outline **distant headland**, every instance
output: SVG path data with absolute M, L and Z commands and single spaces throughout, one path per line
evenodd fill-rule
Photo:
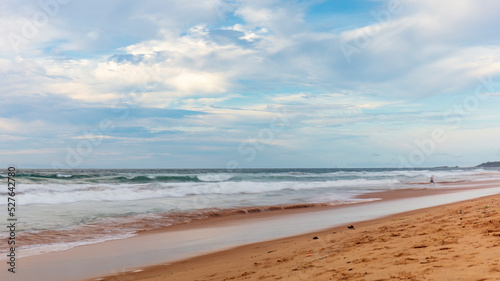
M 483 167 L 481 168 L 490 167 L 500 167 L 500 161 L 495 161 L 493 162 L 489 162 L 483 163 L 479 165 L 475 166 L 478 167 Z

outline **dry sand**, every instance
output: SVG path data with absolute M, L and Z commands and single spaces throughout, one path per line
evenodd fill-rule
M 354 224 L 354 230 L 343 226 L 319 232 L 244 246 L 225 251 L 193 258 L 167 265 L 152 266 L 139 272 L 122 273 L 107 277 L 99 280 L 167 280 L 171 281 L 214 280 L 476 280 L 500 280 L 500 195 L 488 197 L 415 211 L 391 216 L 386 218 Z

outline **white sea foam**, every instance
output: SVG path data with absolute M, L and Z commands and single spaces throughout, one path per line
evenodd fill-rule
M 255 194 L 286 190 L 331 189 L 339 191 L 353 188 L 361 190 L 382 189 L 387 189 L 401 182 L 397 179 L 384 179 L 378 180 L 354 179 L 352 180 L 322 181 L 298 182 L 290 181 L 268 182 L 253 182 L 249 181 L 231 182 L 208 182 L 194 183 L 190 182 L 178 183 L 125 184 L 73 184 L 69 185 L 55 184 L 39 184 L 25 185 L 18 189 L 18 198 L 23 205 L 38 204 L 63 204 L 79 202 L 104 201 L 130 201 L 157 198 L 176 198 L 197 195 L 220 194 Z
M 197 177 L 204 182 L 157 182 L 138 184 L 87 183 L 83 184 L 55 184 L 51 183 L 39 184 L 19 184 L 17 190 L 17 195 L 22 205 L 39 204 L 63 204 L 80 202 L 117 201 L 131 201 L 158 198 L 178 198 L 183 197 L 216 194 L 222 195 L 241 194 L 264 194 L 279 191 L 293 191 L 324 190 L 324 192 L 339 192 L 346 190 L 358 194 L 373 190 L 391 190 L 399 188 L 409 188 L 404 183 L 421 182 L 428 182 L 427 173 L 432 174 L 438 180 L 471 179 L 483 170 L 472 170 L 459 174 L 453 171 L 397 171 L 368 172 L 362 177 L 363 172 L 343 172 L 341 176 L 337 175 L 337 180 L 332 176 L 321 174 L 322 179 L 315 177 L 308 180 L 292 181 L 290 177 L 286 180 L 276 179 L 276 174 L 272 175 L 270 180 L 266 181 L 258 178 L 253 180 L 249 176 L 247 181 L 230 181 L 235 176 L 231 174 L 204 174 Z M 1 206 L 7 203 L 0 201 Z M 418 177 L 417 179 L 409 177 Z
M 202 175 L 198 175 L 197 177 L 200 181 L 211 182 L 215 182 L 226 181 L 232 178 L 233 176 L 234 175 L 226 174 L 204 174 Z

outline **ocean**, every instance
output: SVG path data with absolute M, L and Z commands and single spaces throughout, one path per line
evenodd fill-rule
M 359 199 L 358 195 L 376 192 L 401 189 L 450 188 L 446 183 L 454 183 L 454 189 L 462 183 L 466 186 L 473 182 L 500 177 L 497 169 L 457 168 L 395 169 L 249 169 L 237 170 L 215 169 L 180 169 L 126 170 L 110 169 L 60 170 L 32 169 L 18 170 L 16 176 L 16 225 L 17 245 L 21 256 L 25 256 L 68 249 L 80 245 L 91 244 L 134 236 L 141 231 L 150 230 L 212 217 L 243 213 L 262 212 L 290 208 L 304 208 L 318 206 L 351 204 L 379 200 L 379 198 Z M 7 218 L 7 170 L 0 174 L 5 186 L 1 191 L 5 222 Z M 7 253 L 7 243 L 1 243 L 0 253 Z M 9 234 L 2 231 L 0 239 L 5 241 Z M 437 184 L 428 185 L 431 175 Z M 0 259 L 5 259 L 6 255 L 2 254 Z

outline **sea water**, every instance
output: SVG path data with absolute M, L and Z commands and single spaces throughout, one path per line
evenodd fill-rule
M 139 231 L 150 230 L 212 217 L 239 213 L 262 212 L 286 208 L 311 207 L 319 205 L 343 205 L 378 200 L 378 198 L 358 199 L 358 195 L 374 192 L 403 189 L 428 188 L 438 189 L 461 186 L 487 179 L 500 178 L 500 174 L 495 170 L 468 168 L 434 168 L 430 169 L 259 169 L 227 170 L 223 169 L 181 170 L 160 169 L 152 170 L 40 170 L 18 170 L 16 177 L 16 215 L 18 219 L 16 226 L 18 247 L 23 250 L 20 255 L 29 255 L 66 249 L 76 246 L 135 236 Z M 5 181 L 5 188 L 0 194 L 7 198 L 7 172 L 0 175 Z M 7 243 L 0 245 L 0 252 L 7 253 Z M 428 184 L 432 175 L 438 184 Z M 2 231 L 0 239 L 7 239 L 7 233 Z M 6 205 L 8 200 L 1 200 L 0 205 Z M 456 183 L 451 185 L 441 183 Z

